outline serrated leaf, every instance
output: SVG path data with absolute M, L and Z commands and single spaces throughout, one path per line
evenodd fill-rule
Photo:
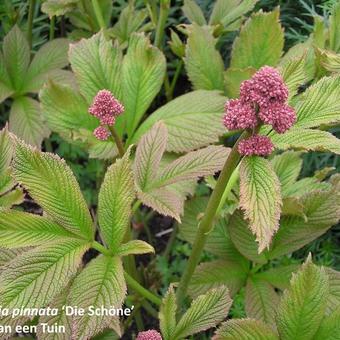
M 283 48 L 283 31 L 279 21 L 279 10 L 277 9 L 266 14 L 261 11 L 254 14 L 247 21 L 241 30 L 239 37 L 235 39 L 232 51 L 230 67 L 235 68 L 242 68 L 253 67 L 257 69 L 264 65 L 275 66 L 278 62 L 281 56 Z
M 0 195 L 4 193 L 8 190 L 14 185 L 13 181 L 10 176 L 9 171 L 9 167 L 12 160 L 13 152 L 13 148 L 8 131 L 7 127 L 3 128 L 5 129 L 0 130 Z
M 225 29 L 229 30 L 233 29 L 234 30 L 238 29 L 232 24 L 235 24 L 241 16 L 252 10 L 258 0 L 233 0 L 229 1 L 221 0 L 216 0 L 209 22 L 210 25 L 215 25 L 219 24 L 223 25 Z M 237 27 L 239 27 L 240 23 Z
M 274 287 L 267 282 L 262 280 L 257 277 L 249 277 L 247 281 L 245 296 L 245 308 L 247 317 L 256 319 L 261 320 L 266 323 L 270 325 L 275 325 L 275 317 L 277 305 L 279 301 L 279 296 L 275 291 Z
M 131 142 L 134 143 L 139 140 L 141 136 L 153 126 L 157 121 L 162 120 L 168 129 L 169 136 L 168 138 L 167 151 L 172 152 L 186 152 L 194 150 L 218 141 L 218 137 L 225 133 L 225 128 L 221 122 L 221 118 L 223 114 L 223 109 L 226 98 L 221 95 L 219 91 L 211 91 L 199 90 L 180 96 L 157 110 L 143 123 L 135 134 Z
M 0 272 L 1 272 L 6 264 L 24 252 L 28 250 L 28 248 L 9 249 L 7 248 L 0 248 Z
M 193 298 L 206 293 L 211 289 L 216 288 L 223 285 L 227 287 L 232 298 L 244 285 L 247 278 L 247 271 L 244 265 L 241 264 L 241 261 L 221 260 L 217 260 L 209 262 L 204 262 L 197 267 L 191 279 L 188 291 Z
M 26 74 L 24 74 L 25 82 L 22 92 L 38 92 L 41 88 L 44 83 L 48 78 L 54 80 L 53 74 L 54 75 L 53 71 L 60 69 L 68 65 L 68 60 L 67 55 L 69 44 L 67 39 L 58 38 L 60 39 L 55 39 L 44 44 L 35 55 L 28 69 Z
M 177 323 L 176 319 L 177 305 L 176 300 L 176 296 L 172 286 L 170 286 L 167 292 L 162 301 L 159 312 L 160 328 L 164 340 L 173 340 L 172 336 L 174 335 Z
M 206 90 L 224 90 L 224 80 L 223 78 L 224 66 L 222 58 L 220 54 L 216 49 L 216 41 L 208 25 L 203 27 L 193 24 L 188 31 L 188 36 L 184 61 L 188 76 L 195 90 L 201 89 Z
M 11 211 L 0 211 L 0 247 L 13 248 L 17 248 L 41 245 L 47 242 L 59 240 L 63 238 L 76 238 L 76 235 L 72 234 L 57 224 L 44 217 L 23 212 L 13 210 Z
M 134 165 L 134 171 L 136 183 L 142 191 L 145 189 L 154 181 L 158 171 L 163 154 L 166 148 L 167 140 L 167 129 L 165 125 L 160 121 L 153 126 L 146 134 L 142 136 L 141 140 L 139 141 L 136 153 Z
M 18 92 L 20 91 L 24 83 L 24 78 L 22 77 L 26 74 L 30 60 L 30 51 L 28 43 L 24 35 L 19 28 L 15 25 L 11 30 L 5 37 L 3 43 L 3 47 L 4 63 L 6 67 L 13 88 Z
M 111 91 L 115 97 L 121 100 L 121 82 L 122 72 L 121 74 L 122 58 L 121 51 L 117 45 L 113 46 L 111 42 L 105 39 L 103 32 L 99 32 L 88 39 L 83 39 L 78 43 L 70 45 L 69 54 L 69 59 L 79 85 L 80 91 L 87 101 L 89 105 L 99 90 L 106 89 Z
M 340 36 L 338 28 L 339 27 L 340 19 L 340 4 L 335 2 L 332 9 L 331 14 L 329 18 L 329 37 L 330 49 L 338 53 L 340 52 Z
M 271 161 L 273 168 L 277 175 L 279 179 L 281 186 L 281 191 L 282 197 L 286 197 L 289 190 L 292 186 L 294 186 L 300 173 L 302 167 L 302 163 L 301 154 L 297 152 L 288 151 L 274 157 Z
M 149 244 L 141 240 L 132 240 L 119 246 L 117 251 L 115 252 L 117 256 L 125 256 L 133 254 L 136 255 L 151 253 L 155 253 L 155 249 Z
M 326 267 L 324 268 L 328 277 L 329 285 L 329 295 L 327 303 L 326 312 L 327 316 L 333 313 L 339 308 L 340 308 L 340 272 L 330 268 Z
M 8 73 L 7 70 L 2 52 L 0 50 L 0 103 L 10 96 L 15 92 L 13 88 L 12 87 L 11 81 Z
M 1 292 L 0 301 L 2 306 L 8 308 L 16 308 L 20 306 L 24 308 L 34 308 L 45 307 L 55 296 L 59 294 L 66 285 L 72 276 L 75 275 L 80 264 L 84 253 L 89 247 L 89 245 L 79 240 L 71 240 L 50 243 L 30 250 L 21 254 L 8 264 L 4 268 L 1 274 L 0 282 Z
M 126 294 L 126 287 L 121 259 L 117 257 L 108 257 L 101 255 L 90 262 L 86 268 L 77 276 L 71 288 L 70 295 L 70 301 L 71 305 L 77 306 L 88 311 L 90 306 L 97 308 L 113 308 L 111 307 L 120 308 Z M 72 338 L 81 339 L 87 339 L 107 328 L 111 328 L 120 334 L 119 321 L 117 317 L 107 316 L 103 315 L 99 316 L 90 316 L 86 313 L 82 316 L 75 316 L 72 321 Z
M 25 96 L 16 98 L 12 104 L 10 113 L 9 122 L 9 128 L 11 132 L 12 132 L 27 143 L 33 146 L 36 146 L 40 148 L 43 139 L 49 136 L 50 132 L 45 123 L 42 116 L 40 109 L 39 103 L 35 100 Z
M 336 72 L 336 73 L 340 72 L 340 55 L 327 50 L 317 49 L 316 51 L 318 59 L 318 60 L 323 68 L 330 72 Z
M 314 337 L 315 340 L 339 340 L 340 338 L 340 308 L 338 308 L 335 312 L 328 316 L 325 316 L 321 323 L 319 328 L 317 332 Z
M 75 9 L 77 4 L 78 0 L 46 0 L 48 1 L 44 1 L 41 7 L 42 12 L 48 14 L 51 19 L 54 16 L 60 16 L 65 14 Z
M 240 210 L 236 210 L 229 220 L 228 228 L 230 235 L 231 240 L 236 247 L 239 252 L 248 259 L 254 262 L 261 264 L 267 263 L 266 252 L 260 253 L 258 251 L 258 245 L 256 242 L 255 237 L 251 232 L 247 222 L 244 218 L 243 214 Z
M 302 265 L 301 269 L 298 273 L 293 275 L 290 288 L 284 292 L 277 313 L 277 325 L 281 340 L 290 339 L 309 339 L 313 338 L 323 318 L 326 307 L 329 286 L 327 276 L 324 270 L 314 265 L 310 258 Z
M 0 196 L 0 207 L 4 209 L 8 209 L 12 207 L 13 205 L 17 205 L 21 204 L 24 200 L 24 194 L 21 188 L 17 188 L 15 189 L 10 191 L 5 194 Z
M 140 121 L 153 100 L 158 93 L 162 85 L 166 67 L 165 58 L 161 51 L 151 45 L 149 39 L 144 36 L 144 34 L 136 33 L 131 36 L 127 53 L 124 58 L 122 71 L 123 91 L 123 102 L 125 106 L 124 121 L 126 125 L 126 130 L 129 137 L 132 136 Z
M 289 265 L 280 266 L 273 268 L 271 268 L 265 271 L 258 273 L 256 273 L 256 278 L 266 281 L 276 288 L 282 290 L 287 289 L 289 286 L 290 280 L 293 272 L 296 272 L 300 266 L 301 265 L 295 264 L 291 264 Z
M 172 217 L 179 222 L 181 221 L 180 215 L 183 214 L 183 209 L 184 199 L 171 189 L 163 187 L 158 189 L 154 189 L 147 192 L 137 191 L 137 197 L 141 200 L 143 204 L 150 207 L 159 213 L 163 215 Z
M 69 231 L 90 240 L 94 238 L 92 220 L 84 198 L 81 193 L 79 186 L 71 170 L 66 164 L 64 160 L 53 154 L 40 152 L 28 146 L 21 142 L 17 141 L 16 146 L 16 153 L 13 162 L 13 174 L 16 180 L 23 185 L 34 199 L 52 219 Z
M 201 26 L 206 25 L 206 20 L 203 13 L 201 9 L 194 0 L 184 0 L 184 5 L 182 6 L 182 10 L 184 14 L 189 20 L 191 22 Z
M 212 340 L 279 340 L 278 336 L 275 334 L 269 325 L 267 325 L 261 321 L 252 319 L 234 319 L 236 320 L 231 320 L 223 324 L 217 331 Z
M 243 81 L 249 79 L 256 72 L 256 68 L 249 67 L 244 69 L 232 68 L 228 68 L 225 72 L 224 74 L 225 82 L 226 93 L 229 98 L 234 98 L 239 97 L 240 91 L 240 86 Z
M 324 77 L 320 80 L 311 86 L 301 95 L 300 100 L 295 107 L 297 114 L 297 121 L 295 125 L 296 128 L 307 128 L 316 127 L 322 124 L 328 124 L 335 123 L 340 121 L 340 104 L 338 100 L 339 94 L 340 76 L 334 76 L 332 77 Z
M 215 326 L 225 319 L 231 306 L 232 302 L 229 296 L 228 289 L 223 286 L 210 290 L 207 294 L 199 296 L 198 298 L 194 300 L 190 307 L 185 313 L 177 324 L 175 334 L 173 335 L 174 339 L 180 339 L 188 336 L 208 329 Z
M 313 191 L 327 190 L 331 187 L 330 183 L 323 181 L 322 183 L 318 178 L 314 177 L 306 177 L 299 180 L 293 185 L 288 188 L 287 189 L 285 193 L 288 198 L 294 198 L 298 200 L 303 196 L 312 192 Z M 301 206 L 301 201 L 300 204 Z
M 131 168 L 131 163 L 129 159 L 130 152 L 128 151 L 123 158 L 116 161 L 107 171 L 99 193 L 98 210 L 98 219 L 102 236 L 105 242 L 111 250 L 115 251 L 122 242 L 126 232 L 130 225 L 131 205 L 135 197 L 135 192 L 133 174 Z
M 281 200 L 280 185 L 279 181 L 269 161 L 260 157 L 247 157 L 243 159 L 240 168 L 240 205 L 245 212 L 245 216 L 250 222 L 250 228 L 252 233 L 256 235 L 256 240 L 259 244 L 259 252 L 263 251 L 269 245 L 274 234 L 278 229 L 282 202 Z

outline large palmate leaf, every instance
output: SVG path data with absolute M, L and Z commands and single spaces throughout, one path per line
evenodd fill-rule
M 120 258 L 116 257 L 107 257 L 102 255 L 91 261 L 75 280 L 71 288 L 70 295 L 70 304 L 85 309 L 88 313 L 90 305 L 94 308 L 113 308 L 111 307 L 120 308 L 126 294 L 126 286 L 124 278 L 122 264 Z M 120 331 L 118 317 L 115 317 L 102 315 L 90 316 L 86 312 L 84 316 L 75 316 L 72 321 L 72 338 L 79 339 L 87 339 L 107 328 L 114 329 L 119 335 Z
M 330 38 L 329 36 L 330 49 L 338 53 L 340 52 L 340 34 L 338 29 L 340 21 L 340 4 L 336 2 L 335 3 L 332 9 L 331 14 L 329 18 L 329 32 Z
M 93 239 L 93 231 L 92 220 L 84 198 L 81 193 L 79 186 L 71 170 L 62 159 L 55 155 L 47 153 L 43 153 L 28 146 L 21 142 L 17 141 L 16 146 L 16 152 L 13 163 L 13 172 L 16 180 L 24 186 L 30 194 L 51 218 L 68 230 L 89 239 Z
M 257 69 L 264 65 L 275 66 L 278 62 L 281 56 L 283 47 L 283 31 L 279 22 L 279 9 L 266 13 L 258 12 L 248 19 L 241 31 L 239 37 L 234 40 L 230 66 L 234 68 L 241 68 L 253 67 Z
M 5 129 L 0 130 L 0 195 L 6 193 L 14 184 L 14 182 L 10 175 L 10 171 L 9 167 L 12 159 L 13 154 L 13 150 L 12 143 L 10 139 L 7 127 L 3 128 Z
M 130 223 L 131 205 L 135 197 L 134 181 L 129 158 L 130 152 L 127 152 L 122 159 L 117 160 L 107 171 L 102 185 L 100 190 L 98 204 L 98 219 L 102 236 L 104 241 L 114 252 L 117 248 L 122 242 Z
M 206 25 L 206 20 L 203 13 L 201 9 L 196 2 L 197 1 L 191 0 L 184 0 L 184 5 L 182 6 L 182 10 L 184 14 L 191 22 L 201 26 Z
M 12 86 L 10 78 L 5 64 L 3 55 L 1 51 L 0 52 L 0 103 L 13 94 L 15 91 Z
M 45 81 L 52 75 L 53 79 L 53 71 L 60 69 L 68 65 L 67 53 L 68 49 L 69 43 L 67 39 L 55 39 L 43 45 L 43 47 L 37 52 L 32 61 L 25 75 L 25 82 L 22 92 L 35 92 L 39 91 Z
M 216 334 L 213 338 L 213 340 L 279 340 L 278 336 L 277 336 L 269 325 L 267 325 L 261 321 L 252 319 L 239 319 L 241 320 L 234 319 L 236 320 L 231 320 L 225 323 L 217 330 Z
M 228 97 L 232 98 L 239 97 L 240 91 L 240 86 L 243 81 L 249 79 L 256 71 L 256 69 L 252 67 L 248 67 L 243 69 L 235 68 L 228 68 L 225 72 L 224 74 L 225 82 L 226 93 Z
M 206 295 L 202 295 L 195 299 L 189 309 L 185 313 L 176 326 L 175 334 L 173 335 L 173 339 L 180 339 L 185 338 L 192 334 L 200 332 L 215 326 L 225 319 L 231 306 L 232 302 L 229 296 L 228 289 L 223 286 L 209 291 Z
M 167 142 L 167 135 L 168 135 L 166 126 L 161 122 L 157 122 L 154 126 L 149 132 L 142 136 L 141 140 L 139 141 L 134 164 L 134 171 L 135 175 L 136 183 L 141 190 L 146 189 L 149 184 L 155 180 L 160 164 L 163 155 L 166 148 Z
M 327 267 L 325 267 L 325 270 L 328 276 L 329 286 L 329 294 L 326 309 L 326 314 L 329 315 L 333 313 L 339 308 L 340 308 L 340 272 Z
M 258 0 L 231 0 L 227 1 L 223 0 L 216 0 L 209 22 L 210 25 L 216 25 L 220 24 L 227 30 L 236 30 L 241 24 L 240 17 L 248 12 L 252 10 L 257 1 Z
M 126 131 L 129 137 L 131 137 L 149 106 L 159 91 L 163 82 L 166 66 L 165 58 L 161 51 L 151 45 L 149 39 L 140 33 L 136 33 L 131 36 L 127 53 L 124 58 L 122 72 L 123 101 L 125 108 L 124 118 L 126 125 Z
M 65 287 L 72 276 L 75 275 L 80 264 L 84 253 L 90 246 L 82 241 L 73 239 L 73 240 L 54 242 L 27 251 L 18 256 L 3 269 L 0 280 L 1 293 L 0 300 L 2 306 L 8 308 L 16 308 L 20 306 L 24 308 L 35 308 L 44 307 Z
M 275 290 L 273 286 L 266 282 L 262 280 L 255 277 L 249 277 L 247 281 L 246 289 L 245 304 L 245 308 L 247 316 L 248 317 L 263 321 L 268 324 L 275 325 L 275 316 L 277 305 L 279 301 L 279 297 Z
M 20 91 L 24 83 L 24 76 L 26 73 L 29 65 L 30 59 L 30 51 L 28 43 L 24 35 L 17 26 L 14 26 L 12 30 L 8 33 L 4 39 L 3 44 L 3 48 L 4 64 L 7 70 L 13 88 L 18 92 Z
M 217 260 L 200 264 L 195 271 L 190 282 L 189 288 L 188 290 L 190 295 L 194 297 L 207 293 L 210 289 L 218 287 L 223 285 L 227 287 L 232 298 L 245 284 L 247 276 L 247 269 L 240 257 L 240 261 L 224 260 Z
M 194 89 L 215 90 L 219 90 L 223 91 L 224 87 L 224 80 L 223 78 L 224 66 L 222 58 L 220 54 L 216 49 L 216 40 L 213 35 L 208 26 L 201 27 L 196 24 L 193 24 L 188 31 L 188 38 L 186 48 L 186 54 L 184 60 L 188 76 L 192 84 Z
M 340 121 L 340 109 L 339 96 L 340 76 L 327 77 L 324 77 L 316 83 L 308 88 L 301 96 L 301 99 L 295 107 L 297 114 L 297 120 L 295 127 L 305 128 L 316 127 L 322 124 L 328 124 L 335 123 Z
M 50 132 L 42 118 L 39 103 L 35 100 L 28 97 L 20 97 L 15 99 L 12 105 L 10 113 L 9 122 L 9 127 L 10 131 L 20 138 L 24 140 L 25 142 L 34 146 L 40 147 L 41 144 L 44 138 L 49 136 Z
M 65 238 L 76 238 L 76 235 L 72 234 L 57 224 L 44 217 L 14 210 L 12 211 L 0 211 L 0 247 L 15 248 L 40 245 L 50 241 L 56 241 Z
M 285 291 L 281 300 L 277 313 L 277 323 L 281 340 L 302 339 L 312 339 L 316 332 L 323 318 L 326 307 L 328 292 L 328 279 L 324 269 L 314 265 L 309 258 L 298 273 L 293 275 L 291 282 L 291 287 Z
M 143 134 L 147 132 L 157 121 L 162 120 L 167 127 L 169 135 L 167 151 L 180 152 L 185 152 L 200 148 L 218 141 L 218 137 L 225 133 L 225 128 L 221 122 L 221 118 L 223 113 L 223 109 L 226 98 L 221 95 L 218 91 L 211 91 L 199 90 L 181 96 L 173 100 L 156 111 L 141 125 L 131 141 L 133 143 L 137 142 Z
M 177 306 L 176 299 L 176 295 L 174 291 L 172 285 L 170 287 L 164 298 L 163 298 L 159 313 L 160 327 L 162 334 L 164 340 L 171 340 L 176 328 L 177 323 L 176 318 Z
M 272 136 L 272 140 L 275 146 L 280 149 L 287 149 L 291 148 L 301 150 L 331 152 L 338 154 L 340 154 L 340 140 L 334 136 L 329 132 L 311 129 L 293 128 L 286 133 L 281 135 L 277 134 Z
M 44 1 L 41 7 L 42 12 L 48 14 L 51 19 L 54 16 L 60 16 L 65 14 L 70 11 L 74 10 L 78 1 L 79 0 L 47 0 L 45 1 Z
M 281 204 L 280 183 L 269 161 L 260 157 L 247 157 L 242 160 L 240 171 L 240 205 L 245 212 L 245 217 L 249 219 L 252 232 L 256 235 L 256 239 L 259 244 L 259 252 L 268 247 L 274 234 L 277 230 L 279 226 L 279 221 L 281 209 Z
M 89 105 L 98 91 L 104 89 L 110 90 L 117 98 L 121 99 L 121 79 L 122 75 L 121 71 L 122 61 L 122 55 L 121 51 L 117 45 L 113 46 L 111 42 L 105 39 L 103 32 L 101 32 L 88 39 L 83 39 L 79 42 L 70 46 L 69 55 L 70 62 L 78 82 L 80 91 L 86 99 Z
M 339 340 L 340 338 L 340 308 L 338 308 L 335 312 L 328 316 L 325 316 L 321 323 L 319 328 L 317 332 L 314 337 L 315 340 L 325 340 L 323 339 L 332 340 Z

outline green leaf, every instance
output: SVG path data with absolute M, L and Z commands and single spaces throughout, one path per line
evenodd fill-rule
M 165 125 L 160 121 L 153 126 L 146 134 L 142 136 L 141 140 L 139 141 L 136 153 L 134 165 L 134 171 L 136 183 L 143 192 L 156 178 L 162 157 L 166 148 L 167 140 L 167 129 Z
M 176 319 L 177 305 L 176 300 L 176 296 L 172 286 L 170 286 L 166 294 L 163 299 L 161 304 L 159 313 L 160 327 L 161 332 L 164 340 L 172 340 L 175 332 L 177 323 Z
M 254 14 L 247 21 L 241 30 L 239 37 L 235 39 L 233 46 L 230 67 L 235 68 L 242 68 L 253 67 L 257 69 L 264 65 L 275 66 L 278 62 L 281 56 L 283 48 L 283 31 L 279 21 L 279 10 L 277 9 L 266 14 L 261 11 Z
M 235 295 L 245 284 L 247 277 L 247 271 L 241 261 L 221 260 L 215 260 L 210 262 L 204 262 L 197 267 L 190 282 L 189 289 L 189 294 L 194 297 L 207 293 L 211 289 L 224 285 L 228 288 L 231 297 Z
M 68 65 L 68 60 L 67 55 L 69 44 L 68 39 L 55 39 L 43 45 L 43 47 L 37 52 L 32 61 L 25 75 L 25 84 L 22 92 L 38 92 L 41 88 L 44 83 L 48 78 L 53 79 L 53 71 L 60 69 Z
M 263 272 L 257 273 L 255 274 L 256 278 L 267 282 L 271 285 L 278 289 L 283 290 L 288 288 L 289 286 L 290 280 L 293 272 L 296 272 L 300 266 L 301 265 L 295 264 L 289 264 L 291 265 L 279 266 L 280 267 L 271 268 Z
M 221 24 L 225 29 L 230 30 L 237 30 L 241 23 L 234 28 L 235 24 L 239 22 L 240 17 L 253 9 L 258 0 L 231 0 L 227 1 L 223 0 L 216 0 L 209 22 L 210 25 L 216 25 Z
M 9 128 L 11 132 L 12 132 L 27 143 L 40 148 L 43 139 L 49 136 L 50 132 L 45 123 L 42 116 L 39 104 L 36 100 L 30 98 L 25 96 L 16 98 L 12 104 L 10 113 L 9 122 Z
M 293 275 L 291 282 L 291 287 L 287 290 L 284 293 L 277 311 L 277 325 L 281 340 L 302 339 L 312 339 L 314 336 L 323 318 L 326 307 L 329 286 L 327 276 L 324 270 L 314 265 L 309 257 L 306 262 L 302 265 L 301 269 L 298 273 Z
M 329 282 L 329 295 L 327 303 L 326 314 L 330 315 L 335 312 L 339 307 L 340 309 L 340 272 L 327 267 L 324 268 L 328 276 Z
M 340 154 L 340 143 L 339 139 L 334 136 L 329 132 L 311 129 L 293 128 L 284 134 L 276 134 L 272 136 L 272 140 L 275 146 L 280 149 L 284 149 L 293 148 L 299 150 L 330 152 Z
M 117 256 L 125 256 L 133 254 L 133 255 L 137 255 L 150 253 L 154 253 L 155 251 L 153 247 L 149 244 L 141 240 L 133 240 L 126 243 L 120 245 L 117 250 L 116 253 Z
M 314 337 L 315 340 L 339 340 L 340 338 L 340 308 L 338 308 L 335 312 L 328 316 L 325 316 L 321 323 L 319 328 L 317 332 Z
M 339 73 L 340 71 L 340 54 L 336 54 L 331 51 L 319 49 L 317 49 L 317 55 L 320 61 L 321 66 L 330 72 L 334 72 Z
M 252 233 L 256 235 L 256 240 L 259 244 L 259 252 L 263 251 L 269 245 L 274 234 L 278 229 L 282 202 L 281 200 L 280 185 L 279 181 L 269 161 L 260 157 L 247 157 L 243 159 L 240 168 L 240 205 L 245 212 L 245 216 L 250 222 L 250 228 Z
M 257 277 L 249 277 L 247 281 L 246 289 L 245 304 L 245 308 L 247 317 L 256 319 L 264 322 L 271 325 L 275 325 L 275 318 L 276 310 L 279 300 L 279 296 L 275 291 L 274 287 L 267 282 L 262 280 Z
M 184 14 L 189 20 L 191 22 L 201 26 L 206 25 L 206 20 L 203 13 L 201 9 L 194 0 L 184 0 L 184 5 L 182 6 L 182 10 Z
M 39 308 L 44 307 L 51 302 L 54 297 L 59 294 L 66 285 L 72 276 L 76 274 L 77 270 L 81 263 L 83 254 L 90 246 L 82 241 L 73 239 L 73 240 L 54 242 L 32 249 L 21 254 L 17 257 L 2 271 L 0 281 L 1 292 L 0 301 L 3 308 L 17 308 L 21 306 L 25 308 Z
M 123 158 L 116 161 L 107 171 L 102 185 L 100 190 L 98 204 L 98 219 L 102 236 L 105 242 L 111 250 L 115 251 L 122 242 L 130 224 L 131 206 L 132 203 L 135 198 L 135 192 L 133 174 L 131 168 L 131 162 L 129 161 L 130 151 L 127 151 Z
M 92 220 L 84 198 L 81 193 L 79 186 L 71 170 L 64 161 L 54 154 L 42 153 L 18 141 L 16 144 L 16 152 L 13 164 L 13 172 L 15 179 L 25 187 L 34 199 L 52 219 L 69 231 L 90 240 L 94 238 L 93 231 Z
M 208 25 L 203 27 L 193 24 L 188 31 L 188 38 L 186 48 L 186 54 L 184 60 L 188 76 L 195 90 L 201 89 L 206 90 L 224 90 L 224 80 L 223 78 L 224 66 L 222 58 L 220 54 L 216 49 L 216 41 Z
M 11 211 L 0 211 L 0 247 L 14 248 L 41 245 L 47 242 L 59 240 L 63 238 L 76 238 L 76 235 L 70 233 L 57 224 L 44 217 L 23 212 L 13 210 Z
M 266 253 L 267 252 L 261 253 L 258 252 L 258 245 L 256 242 L 255 237 L 251 232 L 248 225 L 247 221 L 245 221 L 243 214 L 240 210 L 236 210 L 231 217 L 228 224 L 228 228 L 230 235 L 231 240 L 236 247 L 239 252 L 248 259 L 254 262 L 261 264 L 265 264 L 267 262 Z
M 3 55 L 1 51 L 0 52 L 0 103 L 10 96 L 15 92 L 13 88 L 12 87 L 11 81 L 7 71 Z
M 69 55 L 69 59 L 79 85 L 80 91 L 87 101 L 88 104 L 91 103 L 98 91 L 104 89 L 110 90 L 114 96 L 121 100 L 121 89 L 122 75 L 121 71 L 122 61 L 122 55 L 118 45 L 112 45 L 111 41 L 107 41 L 104 36 L 103 32 L 99 32 L 88 39 L 82 39 L 80 42 L 70 45 Z
M 70 295 L 70 301 L 71 305 L 77 306 L 89 312 L 89 307 L 98 308 L 113 308 L 111 307 L 120 308 L 125 297 L 126 293 L 126 287 L 121 259 L 117 257 L 108 257 L 101 255 L 90 262 L 80 274 L 76 278 L 71 288 Z M 88 339 L 107 328 L 111 328 L 120 334 L 120 330 L 118 317 L 107 316 L 103 315 L 97 316 L 89 316 L 87 312 L 82 316 L 75 316 L 73 319 L 73 337 L 77 339 Z
M 232 302 L 229 296 L 228 289 L 223 286 L 209 291 L 206 295 L 202 295 L 195 299 L 189 309 L 185 313 L 176 326 L 176 330 L 173 336 L 174 339 L 180 339 L 188 337 L 190 335 L 203 331 L 215 326 L 225 319 L 231 306 Z
M 271 327 L 267 325 L 261 321 L 252 319 L 235 319 L 229 321 L 225 323 L 217 330 L 216 334 L 213 338 L 213 340 L 279 340 L 278 336 L 274 332 Z
M 4 129 L 0 130 L 0 195 L 4 193 L 11 188 L 14 184 L 14 182 L 10 175 L 9 167 L 12 160 L 13 152 L 12 142 L 9 135 L 7 125 Z
M 249 67 L 244 69 L 230 68 L 227 69 L 224 74 L 225 81 L 226 93 L 228 97 L 233 98 L 239 97 L 240 91 L 240 86 L 243 81 L 249 79 L 256 72 L 256 68 Z
M 21 204 L 24 200 L 24 194 L 21 188 L 17 188 L 13 190 L 12 190 L 1 196 L 0 197 L 0 207 L 4 209 L 8 209 L 12 207 L 13 205 L 17 205 Z
M 27 71 L 30 61 L 30 51 L 28 43 L 24 35 L 19 28 L 15 25 L 9 33 L 5 37 L 3 43 L 3 49 L 4 61 L 13 89 L 19 92 L 24 84 L 24 77 Z
M 340 19 L 340 4 L 336 2 L 335 2 L 329 18 L 329 36 L 330 49 L 338 53 L 340 52 L 340 36 L 338 28 L 339 27 Z
M 225 128 L 221 122 L 221 118 L 223 114 L 223 109 L 226 98 L 221 95 L 219 91 L 211 91 L 199 90 L 178 97 L 151 114 L 149 118 L 142 124 L 132 139 L 131 143 L 137 142 L 143 134 L 151 128 L 157 121 L 162 120 L 168 128 L 169 137 L 168 140 L 167 151 L 174 152 L 185 152 L 197 149 L 210 144 L 217 142 L 219 136 L 226 132 Z
M 271 161 L 273 168 L 277 175 L 281 184 L 281 189 L 282 197 L 286 197 L 289 190 L 292 186 L 294 186 L 301 171 L 302 165 L 301 153 L 297 152 L 288 151 L 274 157 Z
M 340 79 L 340 75 L 336 76 L 330 77 L 324 77 L 320 80 L 311 86 L 300 96 L 300 100 L 295 107 L 297 114 L 297 121 L 294 128 L 306 128 L 317 127 L 323 124 L 328 124 L 335 123 L 340 121 L 340 104 L 338 99 L 339 95 Z
M 151 45 L 149 39 L 142 34 L 136 33 L 130 37 L 128 50 L 123 62 L 123 74 L 122 78 L 123 86 L 123 102 L 125 106 L 124 121 L 126 125 L 126 130 L 129 137 L 132 137 L 133 133 L 152 102 L 160 90 L 163 83 L 166 67 L 165 58 L 161 51 Z
M 46 0 L 48 1 L 44 1 L 41 7 L 42 12 L 48 14 L 51 19 L 54 16 L 60 16 L 65 14 L 75 9 L 77 4 L 78 0 Z

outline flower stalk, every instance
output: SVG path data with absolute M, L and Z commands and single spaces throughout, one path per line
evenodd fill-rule
M 193 245 L 191 254 L 190 256 L 183 275 L 180 281 L 177 293 L 177 300 L 179 305 L 182 303 L 187 291 L 191 279 L 200 259 L 208 236 L 214 225 L 214 219 L 227 185 L 234 171 L 238 165 L 241 157 L 237 150 L 239 142 L 244 139 L 249 137 L 251 133 L 247 129 L 239 138 L 233 147 L 227 159 L 218 179 L 215 187 L 210 198 L 203 217 L 199 224 Z
M 110 124 L 108 127 L 115 142 L 118 150 L 119 156 L 122 157 L 124 156 L 125 152 L 124 146 L 122 141 L 115 129 L 114 126 L 110 126 Z
M 28 28 L 27 33 L 28 41 L 30 49 L 30 50 L 32 49 L 32 45 L 33 25 L 34 12 L 35 4 L 36 1 L 34 0 L 30 0 L 29 3 L 28 23 Z

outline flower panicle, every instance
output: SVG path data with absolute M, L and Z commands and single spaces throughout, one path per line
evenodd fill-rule
M 162 340 L 162 336 L 161 335 L 158 331 L 154 330 L 149 330 L 147 331 L 139 332 L 137 337 L 136 340 Z

